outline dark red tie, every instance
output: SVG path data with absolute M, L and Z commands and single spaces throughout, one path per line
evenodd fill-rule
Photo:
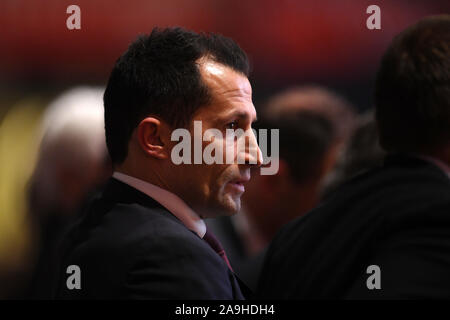
M 208 230 L 207 230 L 203 238 L 211 247 L 226 263 L 230 269 L 230 270 L 234 272 L 227 257 L 224 249 L 218 240 L 214 235 L 213 233 Z

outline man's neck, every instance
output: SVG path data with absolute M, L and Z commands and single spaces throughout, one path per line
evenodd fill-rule
M 167 185 L 161 178 L 161 177 L 156 174 L 150 170 L 146 170 L 143 174 L 141 170 L 137 170 L 138 166 L 132 166 L 127 163 L 118 165 L 114 165 L 113 172 L 117 172 L 136 178 L 144 181 L 166 190 L 172 192 Z

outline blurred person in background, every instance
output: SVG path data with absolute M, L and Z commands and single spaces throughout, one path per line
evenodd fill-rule
M 375 97 L 376 122 L 382 147 L 388 153 L 382 166 L 355 177 L 341 186 L 320 206 L 285 226 L 276 236 L 268 251 L 259 284 L 259 297 L 285 299 L 328 299 L 332 298 L 351 299 L 450 298 L 450 66 L 450 15 L 443 15 L 422 19 L 396 36 L 383 56 L 376 78 Z
M 344 149 L 339 156 L 334 170 L 327 177 L 322 188 L 321 197 L 321 201 L 329 197 L 341 184 L 357 175 L 365 172 L 382 164 L 385 156 L 385 152 L 380 145 L 377 127 L 374 112 L 368 111 L 357 117 L 354 131 Z
M 23 297 L 24 287 L 29 280 L 28 276 L 33 263 L 33 248 L 34 242 L 32 228 L 28 213 L 26 192 L 28 183 L 34 167 L 38 146 L 36 137 L 43 112 L 50 101 L 50 97 L 34 93 L 24 96 L 19 95 L 16 101 L 9 101 L 1 107 L 8 109 L 0 121 L 0 299 Z
M 56 265 L 55 254 L 62 236 L 71 223 L 79 216 L 82 206 L 96 189 L 102 185 L 111 174 L 111 165 L 107 151 L 104 133 L 103 88 L 87 87 L 76 87 L 65 92 L 55 99 L 48 107 L 43 116 L 40 132 L 40 146 L 36 165 L 29 183 L 28 205 L 31 219 L 35 228 L 36 238 L 36 263 L 30 285 L 25 295 L 29 298 L 50 298 L 52 278 Z
M 247 185 L 247 189 L 243 197 L 243 210 L 241 215 L 208 222 L 218 235 L 229 253 L 231 262 L 244 281 L 252 288 L 256 287 L 257 279 L 264 255 L 264 250 L 276 233 L 283 225 L 297 217 L 301 216 L 318 204 L 324 180 L 333 170 L 336 160 L 352 131 L 356 115 L 353 107 L 347 101 L 330 90 L 317 86 L 304 86 L 286 90 L 271 98 L 261 112 L 256 127 L 263 129 L 279 129 L 279 169 L 276 175 L 262 175 L 256 170 L 252 174 L 252 179 Z

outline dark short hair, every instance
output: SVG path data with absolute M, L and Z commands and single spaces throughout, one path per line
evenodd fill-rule
M 159 117 L 174 127 L 186 127 L 197 109 L 208 104 L 211 100 L 211 95 L 207 86 L 202 80 L 197 62 L 201 58 L 207 58 L 224 65 L 248 77 L 249 71 L 248 59 L 245 53 L 232 39 L 213 33 L 198 33 L 177 27 L 161 29 L 156 28 L 148 35 L 140 36 L 117 61 L 111 73 L 104 96 L 105 118 L 105 130 L 107 147 L 112 160 L 115 164 L 123 162 L 127 155 L 129 141 L 133 131 L 137 127 L 141 120 L 150 115 Z
M 333 136 L 331 139 L 342 142 L 348 139 L 352 132 L 355 124 L 355 108 L 344 97 L 325 87 L 317 85 L 310 84 L 299 86 L 291 87 L 277 94 L 269 99 L 265 106 L 265 116 L 273 118 L 280 116 L 298 113 L 298 112 L 309 111 L 327 119 L 331 124 L 333 128 Z
M 450 141 L 450 15 L 443 15 L 423 19 L 414 25 L 406 29 L 395 38 L 383 56 L 377 75 L 375 93 L 376 119 L 379 132 L 381 145 L 387 150 L 393 152 L 422 152 L 442 146 Z
M 348 138 L 353 129 L 355 120 L 354 107 L 341 96 L 328 89 L 315 85 L 302 86 L 289 88 L 271 97 L 263 106 L 259 113 L 259 119 L 255 126 L 259 128 L 279 129 L 279 155 L 287 164 L 294 180 L 298 183 L 308 182 L 311 178 L 317 178 L 320 173 L 321 165 L 325 157 L 332 147 L 337 143 L 345 142 Z
M 298 183 L 302 183 L 307 181 L 311 178 L 316 177 L 319 169 L 319 164 L 332 144 L 335 133 L 332 122 L 325 116 L 317 112 L 306 110 L 301 110 L 294 112 L 281 114 L 277 117 L 267 117 L 265 113 L 261 113 L 259 119 L 255 125 L 255 129 L 279 129 L 279 157 L 285 161 L 289 168 L 291 177 Z M 268 146 L 267 150 L 272 150 L 271 145 L 271 138 L 267 139 Z

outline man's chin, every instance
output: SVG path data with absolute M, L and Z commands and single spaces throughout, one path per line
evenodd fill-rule
M 235 196 L 227 195 L 225 198 L 225 202 L 223 206 L 224 208 L 224 215 L 232 216 L 233 215 L 239 212 L 241 207 L 241 200 L 240 196 Z
M 209 217 L 226 216 L 232 216 L 239 212 L 239 211 L 241 207 L 241 201 L 240 196 L 238 197 L 227 194 L 222 199 L 218 200 L 214 206 L 213 212 L 210 212 L 210 213 Z

